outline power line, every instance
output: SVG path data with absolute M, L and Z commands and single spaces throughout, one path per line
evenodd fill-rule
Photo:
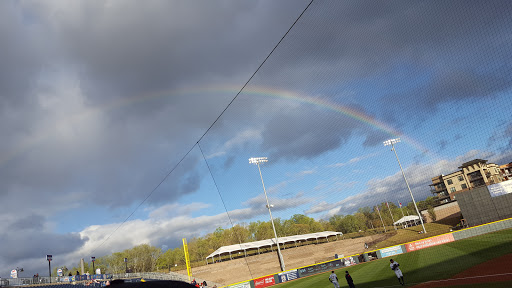
M 197 145 L 199 148 L 206 164 L 215 186 L 220 198 L 225 210 L 229 220 L 233 229 L 233 233 L 235 233 L 238 239 L 239 245 L 240 245 L 240 249 L 244 249 L 242 247 L 242 242 L 240 238 L 240 236 L 235 230 L 233 221 L 229 213 L 226 205 L 216 181 L 208 162 L 202 149 L 198 141 Z M 253 278 L 254 278 L 251 270 L 247 260 L 247 255 L 246 253 L 244 258 L 250 274 L 252 279 Z
M 286 32 L 270 52 L 256 69 L 230 102 L 227 105 L 219 115 L 202 135 L 196 142 L 170 171 L 151 191 L 137 206 L 123 222 L 111 233 L 109 235 L 101 244 L 94 248 L 93 253 L 99 248 L 107 241 L 111 238 L 111 236 L 115 233 L 130 219 L 140 206 L 142 206 L 147 200 L 163 183 L 183 161 L 190 153 L 199 143 L 206 135 L 243 91 L 250 82 L 278 47 L 281 43 L 286 37 L 295 25 L 305 13 L 314 1 L 315 0 L 311 0 L 307 6 L 303 10 Z M 216 187 L 218 185 L 215 183 Z
M 197 142 L 200 142 L 203 138 L 210 130 L 230 106 L 241 93 L 250 82 L 260 69 L 266 62 L 291 30 L 307 10 L 313 2 L 315 0 L 311 0 L 310 2 L 305 8 L 302 12 L 297 18 L 287 31 L 262 62 L 255 71 L 245 83 L 239 91 L 215 120 L 199 139 Z

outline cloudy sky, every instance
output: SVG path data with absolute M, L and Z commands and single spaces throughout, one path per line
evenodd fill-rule
M 428 197 L 430 177 L 453 172 L 462 162 L 480 157 L 501 164 L 512 162 L 512 95 L 512 3 L 508 1 L 317 1 L 313 3 L 253 79 L 207 133 L 204 134 L 301 13 L 310 1 L 83 1 L 49 0 L 45 1 L 0 1 L 0 204 L 0 276 L 7 277 L 11 268 L 24 267 L 26 276 L 46 271 L 45 254 L 54 254 L 54 265 L 74 265 L 82 258 L 97 257 L 144 243 L 175 248 L 183 237 L 191 238 L 231 225 L 226 211 L 234 223 L 268 219 L 257 166 L 248 164 L 248 157 L 270 157 L 261 169 L 276 217 L 286 218 L 301 212 L 318 219 L 346 213 L 387 200 L 408 202 L 408 195 L 393 153 L 381 144 L 385 139 L 401 137 L 397 150 L 417 199 Z

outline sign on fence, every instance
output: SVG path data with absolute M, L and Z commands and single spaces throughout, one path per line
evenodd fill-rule
M 495 197 L 512 193 L 512 180 L 508 180 L 503 182 L 494 184 L 487 186 L 488 189 L 491 197 Z
M 390 247 L 383 249 L 380 250 L 381 256 L 382 258 L 386 257 L 400 254 L 404 253 L 403 248 L 402 250 L 402 245 L 398 245 L 396 246 Z
M 302 268 L 299 269 L 299 276 L 302 277 L 307 276 L 318 273 L 343 267 L 341 260 L 337 259 L 339 260 L 336 260 L 325 263 L 314 265 Z
M 270 275 L 272 276 L 261 277 L 263 278 L 254 279 L 254 282 L 255 288 L 266 287 L 274 285 L 275 283 L 274 275 Z
M 293 270 L 291 271 L 283 272 L 278 274 L 279 282 L 279 283 L 283 283 L 289 281 L 297 279 L 299 277 L 298 272 L 297 270 Z
M 346 257 L 348 258 L 343 258 L 343 263 L 345 267 L 346 267 L 358 264 L 354 261 L 353 257 Z
M 425 239 L 410 243 L 405 245 L 407 252 L 410 252 L 426 248 L 443 244 L 455 241 L 452 233 L 448 234 L 447 234 Z
M 248 281 L 249 282 L 237 283 L 239 284 L 230 285 L 227 287 L 232 288 L 250 288 L 250 282 Z

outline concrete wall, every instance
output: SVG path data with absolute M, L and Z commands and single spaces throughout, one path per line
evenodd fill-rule
M 457 202 L 458 201 L 454 201 L 446 204 L 435 207 L 434 206 L 434 210 L 436 214 L 436 221 L 438 221 L 449 218 L 453 218 L 460 217 L 461 213 L 461 210 Z M 428 210 L 422 210 L 421 213 L 426 221 L 428 223 L 433 222 L 429 215 Z
M 497 222 L 486 225 L 476 227 L 472 227 L 472 228 L 454 232 L 452 233 L 455 240 L 456 241 L 463 239 L 480 235 L 496 231 L 498 231 L 512 228 L 512 219 L 509 219 Z
M 495 197 L 492 198 L 487 187 L 483 186 L 471 190 L 456 194 L 456 198 L 462 214 L 468 225 L 473 226 L 508 218 L 512 217 L 512 195 L 511 193 Z

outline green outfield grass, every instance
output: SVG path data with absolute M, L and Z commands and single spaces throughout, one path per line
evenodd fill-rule
M 383 241 L 376 244 L 375 247 L 370 247 L 373 249 L 380 249 L 392 246 L 414 241 L 426 238 L 425 236 L 430 237 L 443 234 L 450 232 L 450 226 L 442 224 L 434 223 L 426 223 L 425 226 L 426 231 L 428 231 L 428 234 L 418 234 L 418 232 L 422 231 L 422 225 L 407 228 L 403 229 L 398 229 L 397 233 L 393 236 Z
M 504 230 L 450 243 L 373 261 L 368 263 L 363 263 L 352 267 L 340 269 L 335 271 L 339 278 L 341 287 L 348 287 L 344 277 L 345 270 L 349 271 L 353 278 L 357 288 L 394 286 L 398 284 L 395 274 L 389 267 L 389 258 L 393 258 L 398 261 L 408 286 L 429 281 L 449 278 L 476 265 L 503 255 L 512 253 L 512 229 Z M 280 288 L 291 287 L 297 288 L 308 287 L 328 288 L 333 286 L 328 279 L 329 272 L 327 272 L 278 285 Z M 489 285 L 485 287 L 495 287 Z

